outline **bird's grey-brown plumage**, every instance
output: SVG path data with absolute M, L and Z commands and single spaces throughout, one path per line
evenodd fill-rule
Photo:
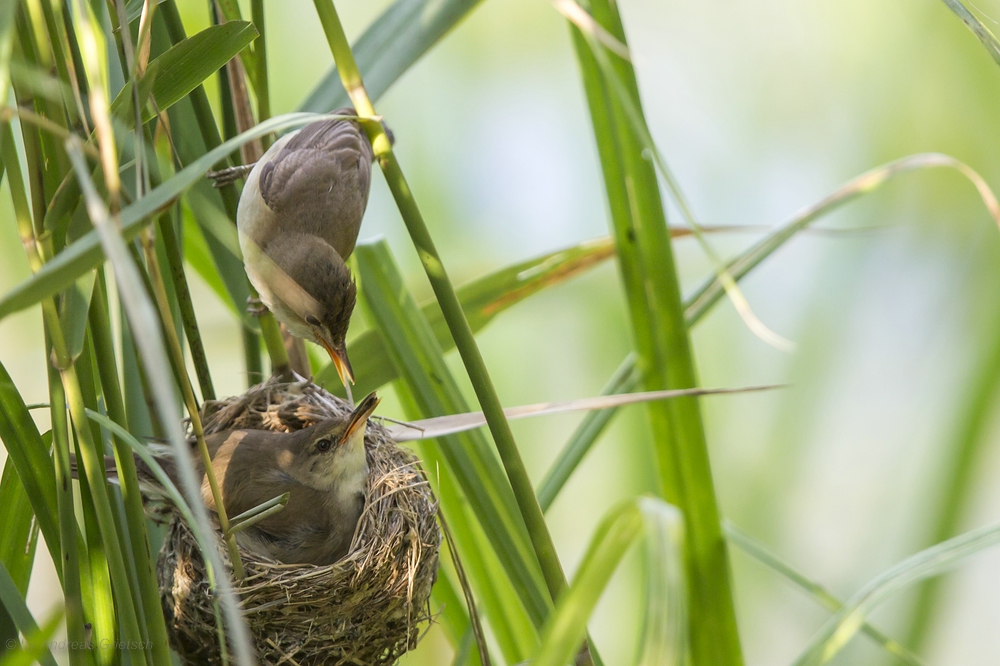
M 331 245 L 343 259 L 347 259 L 353 251 L 369 196 L 373 155 L 370 143 L 357 121 L 345 119 L 331 119 L 311 123 L 289 137 L 287 141 L 279 141 L 262 160 L 258 183 L 261 198 L 273 215 L 262 225 L 258 224 L 252 236 L 256 240 L 273 238 L 285 232 L 296 232 L 318 236 Z M 354 115 L 352 109 L 339 109 L 336 114 Z

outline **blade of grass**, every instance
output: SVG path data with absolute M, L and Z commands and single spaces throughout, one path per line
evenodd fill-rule
M 753 392 L 783 388 L 787 385 L 762 385 L 738 388 L 695 388 L 607 395 L 563 401 L 556 401 L 506 408 L 504 412 L 507 419 L 511 420 L 576 411 L 601 411 L 626 405 L 668 400 L 676 400 L 689 397 Z M 401 442 L 440 437 L 473 430 L 487 424 L 482 412 L 467 412 L 428 418 L 389 426 L 392 439 Z
M 24 597 L 30 579 L 36 546 L 38 532 L 30 502 L 12 461 L 5 460 L 2 478 L 0 478 L 0 524 L 6 527 L 0 537 L 0 563 L 7 568 L 20 594 Z M 18 638 L 18 629 L 5 609 L 0 609 L 0 654 L 2 654 L 9 642 Z
M 668 232 L 655 172 L 621 105 L 611 91 L 583 33 L 573 25 L 571 31 L 584 82 L 602 166 L 639 364 L 647 391 L 697 386 L 693 361 Z M 697 400 L 688 397 L 648 407 L 663 496 L 687 516 L 687 555 L 692 659 L 697 663 L 738 666 L 742 661 L 725 542 L 722 537 L 703 425 Z M 589 3 L 594 19 L 623 45 L 626 41 L 617 7 L 606 0 Z M 618 58 L 614 66 L 635 107 L 642 111 L 634 71 L 629 63 Z
M 915 583 L 949 570 L 965 559 L 1000 543 L 1000 526 L 992 525 L 971 531 L 910 556 L 873 579 L 854 595 L 834 617 L 824 625 L 795 662 L 795 666 L 805 666 L 825 663 L 834 657 L 864 625 L 866 618 L 883 603 L 894 595 Z
M 486 418 L 527 531 L 551 599 L 555 600 L 566 587 L 566 578 L 519 452 L 475 339 L 454 289 L 400 167 L 393 154 L 391 144 L 382 124 L 377 122 L 366 125 L 374 152 L 405 223 L 456 344 Z M 372 118 L 375 114 L 332 0 L 313 0 L 328 40 L 342 81 L 360 116 Z
M 203 543 L 209 543 L 212 530 L 205 507 L 200 500 L 200 484 L 195 475 L 186 440 L 180 427 L 180 418 L 169 380 L 166 351 L 153 307 L 140 287 L 141 281 L 118 229 L 112 226 L 105 209 L 91 183 L 79 148 L 71 141 L 67 146 L 88 204 L 88 210 L 105 253 L 115 270 L 117 284 L 133 329 L 137 330 L 136 341 L 144 365 L 149 372 L 148 378 L 153 388 L 153 395 L 176 460 L 182 483 L 189 498 L 196 520 L 194 527 L 203 534 Z M 248 631 L 238 608 L 232 588 L 224 574 L 218 576 L 217 583 L 238 663 L 255 664 Z M 217 551 L 209 548 L 203 550 L 203 555 L 216 572 L 225 572 Z
M 973 14 L 968 10 L 960 0 L 943 0 L 944 4 L 955 13 L 966 26 L 979 40 L 989 54 L 997 64 L 1000 64 L 1000 44 L 990 30 Z
M 169 643 L 153 564 L 154 559 L 147 532 L 145 516 L 134 459 L 126 442 L 116 436 L 113 441 L 118 480 L 125 508 L 125 516 L 135 564 L 146 628 L 149 634 L 152 660 L 157 665 L 169 656 Z M 102 267 L 98 272 L 98 281 L 90 314 L 90 333 L 93 339 L 95 358 L 105 405 L 110 419 L 124 426 L 128 424 L 125 405 L 118 378 L 105 276 Z
M 576 648 L 586 632 L 586 624 L 596 604 L 625 553 L 638 537 L 644 536 L 647 545 L 646 592 L 646 609 L 638 663 L 645 665 L 670 666 L 682 664 L 685 658 L 686 626 L 683 562 L 683 520 L 678 510 L 660 500 L 646 497 L 631 500 L 611 510 L 598 526 L 571 585 L 547 623 L 538 655 L 532 662 L 534 666 L 561 666 L 571 661 Z
M 724 530 L 729 541 L 750 556 L 787 579 L 810 595 L 816 602 L 831 612 L 836 613 L 842 610 L 844 605 L 840 600 L 823 586 L 800 573 L 761 544 L 728 521 L 724 522 Z M 889 653 L 910 666 L 924 666 L 924 662 L 904 646 L 866 622 L 861 629 L 867 636 L 880 645 Z
M 27 637 L 37 638 L 39 634 L 39 628 L 28 608 L 15 582 L 5 566 L 0 563 L 0 600 L 15 623 L 20 632 Z M 57 663 L 48 647 L 47 641 L 42 640 L 42 649 L 37 657 L 42 666 L 56 666 Z M 59 626 L 57 621 L 54 626 Z
M 367 85 L 366 89 L 373 100 L 377 99 L 429 49 L 478 5 L 483 0 L 397 0 L 369 26 L 352 48 Z M 328 112 L 344 106 L 349 100 L 335 66 L 324 77 L 299 108 L 303 111 Z
M 385 337 L 388 353 L 408 390 L 402 393 L 407 413 L 415 415 L 438 414 L 465 410 L 466 403 L 448 368 L 429 328 L 406 289 L 386 243 L 382 240 L 372 243 L 359 243 L 355 253 L 366 312 Z M 438 450 L 469 502 L 533 623 L 540 628 L 550 608 L 540 575 L 533 561 L 530 544 L 510 489 L 492 451 L 482 433 L 475 432 L 459 436 L 441 438 L 438 442 Z M 453 492 L 441 497 L 450 502 L 445 511 L 459 533 L 461 504 Z M 464 546 L 472 546 L 468 534 L 457 534 Z M 430 459 L 425 452 L 425 460 L 436 463 L 437 455 Z M 460 555 L 465 556 L 469 549 L 464 547 Z
M 0 666 L 31 666 L 35 664 L 49 665 L 57 662 L 50 661 L 51 655 L 49 648 L 52 637 L 60 625 L 63 618 L 63 613 L 57 610 L 43 626 L 27 634 L 25 638 L 25 646 L 10 652 L 0 662 Z

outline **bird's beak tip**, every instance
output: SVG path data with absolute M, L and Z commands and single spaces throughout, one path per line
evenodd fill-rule
M 338 373 L 339 378 L 346 388 L 349 383 L 354 385 L 354 377 L 353 370 L 345 349 L 338 349 L 329 344 L 324 340 L 320 341 L 328 353 Z
M 374 391 L 358 403 L 351 416 L 351 420 L 344 435 L 345 440 L 350 439 L 353 435 L 359 431 L 363 432 L 368 420 L 381 401 Z

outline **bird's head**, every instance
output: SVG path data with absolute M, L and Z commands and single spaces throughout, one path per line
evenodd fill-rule
M 305 485 L 321 490 L 336 489 L 351 492 L 362 491 L 368 474 L 364 440 L 368 420 L 380 401 L 374 391 L 361 401 L 350 415 L 344 417 L 325 420 L 295 434 L 299 440 L 292 448 L 293 457 L 286 471 Z
M 318 236 L 304 234 L 284 233 L 267 245 L 263 252 L 267 269 L 261 272 L 272 295 L 280 301 L 280 305 L 273 308 L 275 315 L 286 324 L 292 334 L 312 341 L 322 346 L 329 354 L 345 387 L 354 380 L 346 348 L 346 336 L 356 301 L 357 289 L 348 267 L 335 249 Z

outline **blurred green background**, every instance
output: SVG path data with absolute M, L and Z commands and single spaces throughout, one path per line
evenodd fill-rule
M 800 235 L 741 284 L 756 313 L 770 328 L 799 345 L 791 355 L 771 348 L 750 333 L 725 301 L 693 332 L 702 384 L 711 387 L 791 382 L 783 392 L 703 399 L 716 484 L 724 515 L 843 598 L 899 559 L 924 547 L 975 375 L 1000 336 L 1000 235 L 970 184 L 950 170 L 909 174 L 818 223 L 823 230 Z M 626 0 L 620 3 L 650 127 L 703 224 L 747 225 L 747 231 L 710 237 L 723 255 L 734 254 L 762 233 L 868 168 L 912 152 L 941 151 L 963 160 L 1000 188 L 1000 68 L 939 0 L 818 3 L 771 0 L 685 3 Z M 565 20 L 545 1 L 486 1 L 382 98 L 378 106 L 397 137 L 396 150 L 453 278 L 459 283 L 501 266 L 607 233 L 606 207 L 591 127 Z M 502 315 L 478 337 L 505 406 L 595 395 L 631 346 L 616 268 L 609 263 L 570 283 L 542 292 Z M 616 420 L 548 514 L 563 563 L 572 573 L 599 518 L 617 500 L 653 489 L 654 475 L 642 408 L 627 408 Z M 789 663 L 828 616 L 788 583 L 734 549 L 733 558 L 741 634 L 749 664 Z M 927 642 L 929 664 L 992 663 L 1000 649 L 1000 553 L 981 554 L 947 579 L 940 620 Z M 311 1 L 273 0 L 266 5 L 273 114 L 293 111 L 333 63 Z M 625 663 L 633 657 L 641 596 L 637 555 L 616 576 L 590 624 L 607 664 Z M 219 395 L 241 393 L 246 384 L 237 323 L 192 272 L 199 318 Z M 0 354 L 26 401 L 46 402 L 41 320 L 34 309 L 0 321 Z M 386 235 L 418 298 L 431 293 L 381 174 L 377 175 L 361 237 Z M 539 480 L 580 417 L 568 415 L 512 424 L 533 479 Z M 962 521 L 966 529 L 998 520 L 1000 456 L 994 446 L 975 462 L 975 503 Z M 0 293 L 30 275 L 15 231 L 6 182 L 0 202 Z M 675 245 L 684 286 L 690 290 L 711 273 L 712 266 L 693 240 Z M 347 0 L 338 4 L 350 36 L 357 36 L 389 2 Z M 28 601 L 38 617 L 60 602 L 54 576 L 36 570 Z M 875 622 L 899 639 L 914 596 L 901 596 L 876 614 Z M 406 664 L 443 664 L 451 651 L 435 628 Z M 835 663 L 883 663 L 885 656 L 859 637 Z M 189 34 L 209 24 L 207 1 L 180 1 Z M 979 0 L 984 22 L 1000 18 L 1000 0 Z M 390 394 L 383 412 L 400 414 Z M 456 376 L 465 377 L 453 351 Z

